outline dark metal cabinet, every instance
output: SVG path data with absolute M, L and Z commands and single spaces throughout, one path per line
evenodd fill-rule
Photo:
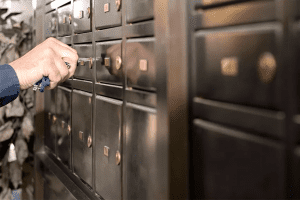
M 45 90 L 45 129 L 44 142 L 47 147 L 54 153 L 56 153 L 55 149 L 56 133 L 56 124 L 57 120 L 56 111 L 56 89 L 52 89 L 54 90 Z
M 155 63 L 154 50 L 155 38 L 148 38 L 146 39 L 135 39 L 129 40 L 126 44 L 126 63 L 127 79 L 128 87 L 143 89 L 155 91 L 156 89 L 155 80 L 156 82 L 156 72 Z
M 229 3 L 238 2 L 241 0 L 189 0 L 197 6 L 208 6 L 217 5 L 225 3 Z
M 83 44 L 81 45 L 74 45 L 74 49 L 77 50 L 78 55 L 79 57 L 76 70 L 74 74 L 75 79 L 76 78 L 88 80 L 92 80 L 93 76 L 93 51 L 92 44 Z
M 196 49 L 195 53 L 196 63 L 196 92 L 197 96 L 209 99 L 261 107 L 273 109 L 279 109 L 280 99 L 280 95 L 277 89 L 280 84 L 280 79 L 281 69 L 277 61 L 276 35 L 278 30 L 276 26 L 270 26 L 266 25 L 264 26 L 253 27 L 250 29 L 231 29 L 216 32 L 210 31 L 202 31 L 195 34 L 196 40 Z
M 125 152 L 124 166 L 125 172 L 124 177 L 126 186 L 125 190 L 124 199 L 154 199 L 151 192 L 155 186 L 155 182 L 151 177 L 155 177 L 156 171 L 158 166 L 156 164 L 155 159 L 158 152 L 156 148 L 157 142 L 157 136 L 156 127 L 157 123 L 156 118 L 156 110 L 146 107 L 129 103 L 126 106 L 126 140 L 124 144 Z
M 45 21 L 44 28 L 45 38 L 52 37 L 56 37 L 57 29 L 57 16 L 56 11 L 52 11 L 52 12 L 46 14 L 45 17 Z
M 276 20 L 277 16 L 276 15 L 276 1 L 243 1 L 236 4 L 228 5 L 206 9 L 198 9 L 194 17 L 190 18 L 190 23 L 195 25 L 195 28 L 198 29 L 206 27 L 216 27 L 233 25 L 260 22 Z M 208 1 L 209 4 L 212 1 Z
M 144 21 L 142 20 L 152 19 L 154 15 L 153 13 L 154 1 L 155 0 L 128 0 L 127 3 L 127 10 L 126 12 L 127 22 L 132 23 L 130 22 Z
M 268 140 L 233 130 L 211 123 L 196 119 L 194 122 L 193 145 L 192 150 L 194 186 L 195 196 L 192 198 L 199 199 L 217 199 L 221 198 L 230 199 L 242 199 L 246 198 L 253 199 L 268 199 L 266 198 L 280 199 L 284 199 L 284 175 L 285 169 L 284 165 L 285 159 L 284 146 L 279 143 L 272 142 Z
M 77 33 L 90 32 L 91 30 L 91 14 L 92 9 L 90 5 L 90 0 L 75 0 L 74 3 L 74 8 L 73 12 L 74 20 L 73 19 L 74 27 L 74 32 Z
M 97 160 L 96 161 L 96 177 L 96 189 L 97 193 L 101 195 L 105 199 L 115 199 L 113 200 L 121 199 L 121 152 L 121 119 L 122 101 L 112 99 L 100 96 L 96 96 L 96 128 L 95 126 L 96 133 L 95 135 L 96 139 L 96 150 L 95 152 Z
M 89 185 L 92 186 L 92 136 L 92 94 L 83 91 L 73 90 L 72 95 L 72 139 L 71 137 L 72 143 L 72 158 L 73 170 L 75 174 L 76 174 Z
M 121 41 L 115 41 L 111 42 L 105 42 L 97 43 L 96 45 L 96 49 L 97 71 L 97 82 L 101 82 L 114 84 L 121 85 L 122 83 L 122 67 L 121 62 L 117 59 L 121 59 Z
M 70 144 L 71 142 L 70 138 L 71 136 L 71 90 L 63 87 L 58 86 L 57 91 L 56 112 L 57 110 L 57 132 L 56 141 L 57 155 L 66 166 L 70 168 L 71 152 Z
M 123 3 L 122 2 L 122 1 L 99 0 L 95 1 L 95 23 L 96 29 L 108 28 L 109 27 L 119 26 L 121 25 L 122 13 L 122 5 L 118 6 L 117 2 Z
M 71 4 L 69 4 L 60 8 L 58 8 L 58 36 L 67 36 L 72 34 L 72 8 Z

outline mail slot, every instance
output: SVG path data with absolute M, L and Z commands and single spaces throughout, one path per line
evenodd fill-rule
M 92 44 L 83 44 L 81 45 L 74 45 L 74 49 L 77 51 L 79 59 L 78 60 L 76 71 L 75 70 L 74 77 L 76 78 L 88 80 L 92 80 L 93 78 L 93 51 Z
M 72 139 L 72 151 L 73 169 L 74 173 L 78 175 L 83 181 L 92 186 L 92 127 L 92 94 L 85 92 L 77 90 L 73 90 L 72 95 L 72 136 L 71 141 Z
M 56 89 L 52 89 L 54 90 L 45 90 L 45 129 L 44 144 L 54 153 L 56 153 L 55 149 L 56 133 L 56 124 L 57 120 L 56 109 Z
M 112 84 L 122 85 L 122 63 L 119 63 L 118 58 L 121 58 L 122 54 L 121 53 L 121 41 L 115 41 L 111 42 L 104 42 L 98 43 L 96 44 L 97 76 L 97 82 L 111 83 Z
M 276 37 L 278 33 L 278 27 L 274 25 L 261 25 L 263 26 L 252 27 L 248 29 L 231 29 L 216 32 L 212 31 L 203 31 L 196 33 L 196 46 L 195 57 L 197 66 L 195 79 L 197 87 L 197 96 L 209 99 L 261 107 L 272 109 L 279 109 L 281 95 L 277 89 L 280 84 L 280 79 L 281 69 L 277 60 Z
M 74 3 L 74 8 L 73 12 L 74 20 L 74 32 L 77 33 L 90 32 L 91 30 L 91 22 L 92 10 L 90 4 L 90 0 L 75 0 Z
M 96 1 L 95 2 L 95 21 L 96 29 L 100 29 L 105 28 L 119 26 L 121 25 L 122 9 L 122 1 L 120 0 L 111 1 L 109 0 L 98 0 Z
M 126 140 L 124 144 L 125 150 L 124 168 L 126 169 L 126 173 L 123 175 L 126 182 L 125 191 L 126 191 L 124 199 L 151 199 L 151 194 L 154 189 L 153 186 L 156 185 L 154 177 L 156 177 L 157 173 L 156 168 L 161 167 L 156 161 L 156 155 L 158 154 L 156 144 L 157 146 L 157 129 L 156 110 L 146 107 L 134 104 L 128 103 L 126 105 Z
M 155 39 L 153 38 L 149 38 L 145 39 L 132 39 L 127 41 L 126 48 L 126 61 L 127 79 L 128 87 L 155 91 L 156 89 L 155 80 L 156 82 L 156 74 L 154 49 L 154 45 Z
M 72 9 L 71 4 L 64 6 L 60 8 L 58 8 L 58 36 L 67 36 L 72 34 Z
M 52 11 L 52 12 L 45 14 L 45 23 L 44 28 L 45 38 L 52 37 L 56 37 L 57 29 L 57 15 L 55 11 Z
M 154 4 L 153 0 L 138 0 L 140 1 L 132 0 L 127 0 L 127 10 L 126 12 L 127 22 L 131 23 L 133 22 L 142 21 L 150 19 L 152 19 L 154 15 L 153 12 L 153 8 Z
M 197 119 L 194 122 L 194 132 L 192 136 L 193 145 L 192 149 L 193 171 L 194 199 L 243 199 L 246 197 L 250 199 L 283 199 L 285 196 L 284 192 L 285 190 L 284 184 L 285 176 L 285 152 L 282 144 L 265 139 L 242 132 L 232 130 L 216 124 Z
M 95 129 L 96 133 L 95 135 L 96 139 L 96 151 L 95 151 L 97 160 L 96 161 L 96 192 L 101 195 L 105 199 L 115 199 L 113 200 L 121 199 L 121 157 L 117 157 L 121 155 L 121 129 L 122 105 L 122 101 L 112 99 L 101 96 L 96 96 L 96 125 Z
M 70 147 L 71 129 L 71 90 L 60 86 L 58 86 L 57 91 L 57 99 L 56 103 L 57 119 L 58 117 L 57 124 L 57 135 L 56 139 L 57 155 L 66 166 L 70 168 L 71 151 Z

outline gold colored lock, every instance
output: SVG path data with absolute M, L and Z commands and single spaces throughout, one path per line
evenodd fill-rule
M 68 130 L 67 128 L 68 132 L 67 132 L 69 136 L 71 132 L 71 127 L 72 126 L 68 125 Z
M 87 9 L 88 14 L 88 18 L 92 17 L 91 16 L 91 10 L 89 6 Z
M 121 7 L 121 0 L 115 0 L 115 4 L 116 4 L 117 11 L 119 11 Z
M 271 82 L 274 78 L 276 73 L 277 66 L 275 58 L 273 54 L 269 52 L 264 52 L 260 57 L 258 63 L 258 75 L 260 79 L 262 82 L 267 84 Z
M 89 136 L 87 141 L 87 145 L 89 149 L 92 145 L 92 138 L 93 137 Z
M 89 60 L 89 68 L 92 69 L 93 63 L 93 58 L 90 57 Z
M 119 70 L 120 69 L 122 64 L 122 60 L 120 56 L 117 56 L 116 59 L 116 69 Z
M 55 115 L 53 115 L 52 123 L 55 124 L 55 123 L 57 119 Z
M 73 23 L 72 22 L 72 17 L 70 13 L 69 15 L 69 24 Z
M 117 151 L 116 154 L 116 165 L 119 165 L 121 161 L 121 155 L 119 151 Z

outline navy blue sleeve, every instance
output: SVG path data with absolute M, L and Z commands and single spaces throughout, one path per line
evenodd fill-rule
M 15 71 L 10 65 L 6 64 L 4 65 L 0 65 L 0 107 L 1 107 L 9 103 L 17 98 L 19 94 L 20 90 L 20 86 L 19 81 L 17 75 Z

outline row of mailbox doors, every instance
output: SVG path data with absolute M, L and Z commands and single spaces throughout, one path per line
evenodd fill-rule
M 122 132 L 122 101 L 97 95 L 94 107 L 92 104 L 92 94 L 77 90 L 71 90 L 67 88 L 59 86 L 57 89 L 45 92 L 45 110 L 46 114 L 45 129 L 45 145 L 71 170 L 82 180 L 87 184 L 92 187 L 93 175 L 92 176 L 93 160 L 93 152 L 95 155 L 95 188 L 96 192 L 106 199 L 121 199 L 121 171 L 124 166 L 126 170 L 126 180 L 131 189 L 127 190 L 128 199 L 146 199 L 150 187 L 149 178 L 154 175 L 155 171 L 154 160 L 155 154 L 156 132 L 156 110 L 148 107 L 127 103 L 126 108 L 126 134 L 126 141 L 123 142 L 123 147 L 126 151 L 126 154 L 122 154 L 121 144 Z M 94 137 L 92 131 L 92 109 L 96 113 Z
M 58 36 L 66 36 L 72 34 L 72 22 L 74 25 L 74 32 L 77 33 L 91 32 L 91 11 L 90 0 L 74 0 L 74 10 L 72 9 L 72 5 L 70 4 L 61 7 L 56 10 L 58 14 L 54 11 L 47 13 L 45 19 L 46 26 L 45 27 L 45 31 L 46 35 L 53 36 L 56 34 L 56 27 L 58 30 Z M 115 1 L 101 0 L 96 0 L 95 3 L 95 24 L 97 29 L 108 28 L 110 27 L 121 26 L 122 22 L 121 18 L 122 16 L 122 1 L 120 0 Z M 133 0 L 129 0 L 126 2 L 127 6 L 127 11 L 126 15 L 128 24 L 129 23 L 153 19 L 153 0 L 143 0 L 139 1 Z M 71 18 L 73 13 L 74 19 Z M 72 14 L 72 10 L 74 11 Z

